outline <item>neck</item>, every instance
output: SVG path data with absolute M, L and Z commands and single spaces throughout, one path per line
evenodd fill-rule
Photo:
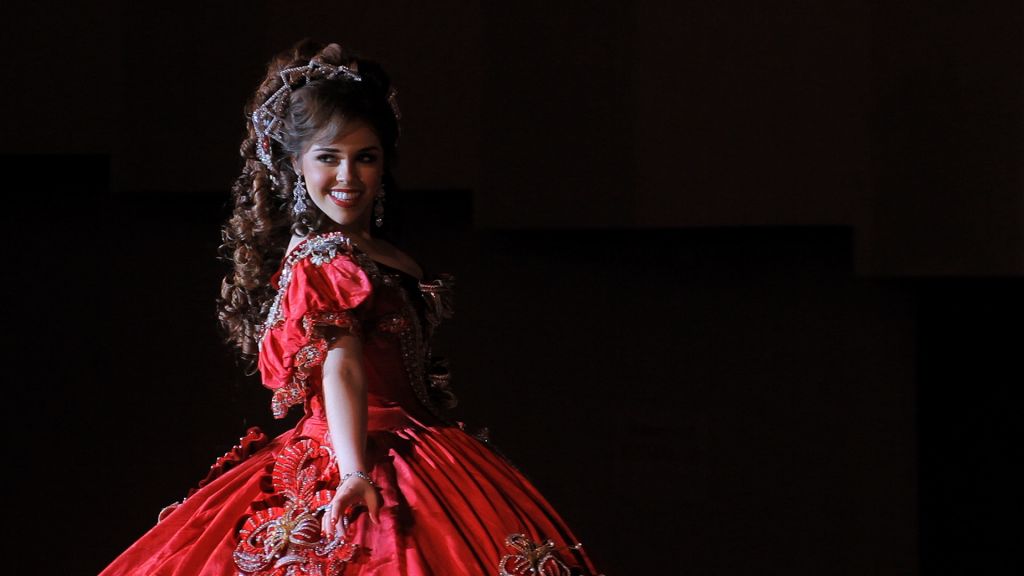
M 322 232 L 339 232 L 347 236 L 356 241 L 367 241 L 371 242 L 373 240 L 368 222 L 364 223 L 349 225 L 340 225 L 332 221 L 325 228 Z

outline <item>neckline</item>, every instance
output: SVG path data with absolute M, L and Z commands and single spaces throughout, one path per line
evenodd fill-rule
M 287 251 L 281 263 L 287 262 L 288 258 L 307 242 L 315 238 L 341 237 L 345 239 L 354 251 L 357 251 L 367 259 L 379 267 L 383 267 L 400 273 L 418 282 L 423 281 L 409 272 L 374 259 L 354 242 L 349 235 L 339 231 L 334 231 L 318 234 L 308 235 L 291 249 Z

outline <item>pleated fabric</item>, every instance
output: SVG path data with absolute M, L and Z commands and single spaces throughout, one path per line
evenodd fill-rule
M 273 391 L 272 410 L 280 418 L 291 406 L 302 405 L 304 415 L 293 429 L 271 440 L 252 429 L 239 446 L 215 462 L 209 475 L 178 505 L 109 565 L 100 576 L 217 576 L 488 575 L 543 576 L 596 575 L 593 565 L 557 512 L 516 468 L 484 440 L 466 432 L 460 423 L 447 420 L 433 398 L 451 399 L 446 377 L 430 385 L 438 369 L 430 363 L 429 338 L 440 320 L 450 314 L 449 283 L 425 282 L 371 260 L 339 232 L 308 237 L 290 252 L 270 282 L 277 291 L 261 336 L 259 365 L 264 386 Z M 340 481 L 322 398 L 322 366 L 331 342 L 328 330 L 347 329 L 361 337 L 368 388 L 366 460 L 383 499 L 379 524 L 372 523 L 364 510 L 354 510 L 347 530 L 332 541 L 320 532 L 320 520 Z
M 483 442 L 456 426 L 429 426 L 415 425 L 391 431 L 375 431 L 368 435 L 368 456 L 375 464 L 370 474 L 383 496 L 379 525 L 372 523 L 364 513 L 358 513 L 349 531 L 350 541 L 359 546 L 351 560 L 338 566 L 339 575 L 497 575 L 502 557 L 517 552 L 505 544 L 511 534 L 525 534 L 537 543 L 550 538 L 559 549 L 578 542 L 554 509 L 515 467 Z M 240 520 L 252 514 L 252 505 L 271 493 L 271 475 L 280 451 L 300 438 L 314 438 L 327 422 L 309 419 L 300 425 L 302 432 L 288 431 L 187 498 L 181 505 L 150 530 L 102 572 L 101 576 L 150 574 L 172 576 L 241 574 L 233 559 Z M 558 558 L 584 574 L 597 574 L 583 551 L 561 550 Z M 325 565 L 322 572 L 272 570 L 266 573 L 295 574 L 331 573 Z

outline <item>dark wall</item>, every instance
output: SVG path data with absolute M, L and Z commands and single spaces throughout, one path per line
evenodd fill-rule
M 17 463 L 16 493 L 50 495 L 44 513 L 24 499 L 24 516 L 43 534 L 54 520 L 89 521 L 59 573 L 94 573 L 150 525 L 158 508 L 182 495 L 250 424 L 274 428 L 259 381 L 242 376 L 215 330 L 213 302 L 222 270 L 214 257 L 243 122 L 241 108 L 269 55 L 302 35 L 340 40 L 382 60 L 394 74 L 404 117 L 400 193 L 390 214 L 404 223 L 398 240 L 428 267 L 459 274 L 458 318 L 445 337 L 455 360 L 465 419 L 492 427 L 496 440 L 549 496 L 610 575 L 674 570 L 698 573 L 998 573 L 1015 561 L 1004 502 L 1021 482 L 1010 470 L 1020 430 L 1009 410 L 1019 402 L 1024 204 L 1021 194 L 1021 9 L 1013 1 L 966 5 L 850 3 L 834 6 L 796 0 L 759 9 L 740 2 L 606 7 L 590 3 L 465 6 L 458 3 L 286 4 L 125 6 L 33 4 L 5 21 L 10 65 L 6 70 L 5 174 L 28 174 L 32 185 L 8 184 L 6 223 L 12 414 L 10 461 Z
M 747 2 L 557 3 L 530 1 L 473 5 L 460 2 L 284 3 L 277 2 L 138 4 L 52 6 L 44 1 L 22 9 L 27 18 L 7 20 L 13 58 L 9 69 L 11 114 L 0 151 L 112 153 L 115 187 L 126 194 L 223 191 L 235 174 L 242 110 L 270 55 L 303 36 L 340 41 L 381 60 L 394 75 L 404 115 L 401 180 L 410 189 L 468 189 L 474 191 L 477 226 L 505 228 L 652 227 L 759 225 L 838 225 L 854 227 L 859 273 L 891 275 L 1018 275 L 1024 272 L 1024 200 L 1022 196 L 1022 36 L 1024 16 L 1015 0 L 968 4 L 915 1 L 827 3 L 797 0 L 752 6 Z M 56 35 L 54 13 L 73 27 Z

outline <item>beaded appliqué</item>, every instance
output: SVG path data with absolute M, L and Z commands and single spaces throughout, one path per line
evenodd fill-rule
M 350 541 L 349 531 L 339 532 L 330 540 L 321 535 L 321 520 L 336 491 L 322 488 L 331 484 L 332 455 L 329 448 L 310 438 L 305 438 L 284 449 L 276 458 L 272 476 L 275 495 L 268 500 L 269 507 L 257 511 L 246 520 L 239 533 L 240 540 L 233 554 L 233 558 L 241 573 L 252 576 L 339 576 L 360 547 Z
M 283 323 L 280 310 L 281 301 L 292 279 L 292 270 L 295 264 L 307 256 L 315 265 L 320 266 L 333 260 L 337 255 L 340 249 L 347 254 L 353 254 L 353 245 L 350 238 L 341 233 L 335 232 L 311 237 L 290 252 L 284 261 L 278 281 L 278 289 L 269 309 L 267 317 L 261 327 L 259 341 L 260 345 L 269 331 Z
M 510 534 L 505 541 L 507 547 L 512 548 L 514 552 L 503 556 L 499 563 L 499 576 L 572 576 L 572 572 L 569 567 L 554 554 L 558 549 L 552 541 L 548 540 L 541 544 L 532 541 L 525 534 Z M 564 550 L 573 550 L 581 548 L 581 543 L 560 549 Z
M 399 313 L 393 313 L 382 316 L 376 323 L 375 329 L 379 332 L 391 334 L 398 334 L 407 329 L 408 325 L 404 315 Z
M 308 386 L 307 382 L 315 368 L 323 364 L 330 343 L 323 334 L 323 328 L 327 326 L 345 327 L 359 335 L 359 322 L 351 312 L 345 311 L 306 314 L 302 319 L 303 332 L 310 343 L 300 348 L 293 357 L 294 369 L 291 380 L 287 385 L 275 391 L 271 401 L 272 411 L 276 418 L 283 418 L 291 406 L 303 403 Z
M 400 343 L 403 365 L 414 393 L 426 408 L 444 421 L 444 416 L 440 407 L 451 408 L 457 401 L 450 388 L 447 364 L 431 357 L 428 343 L 436 327 L 444 320 L 452 317 L 452 291 L 454 279 L 448 274 L 431 281 L 421 281 L 417 284 L 424 299 L 427 325 L 425 330 L 406 290 L 401 288 L 398 276 L 383 272 L 367 254 L 357 248 L 349 237 L 340 232 L 331 232 L 308 238 L 288 254 L 282 266 L 277 290 L 260 333 L 259 341 L 261 345 L 270 330 L 283 324 L 281 301 L 292 279 L 293 266 L 307 256 L 313 264 L 320 266 L 331 261 L 340 253 L 348 254 L 367 274 L 374 285 L 395 288 L 401 296 L 401 306 L 399 310 L 383 317 L 374 327 L 378 332 L 395 335 Z M 329 345 L 318 327 L 328 325 L 347 327 L 359 333 L 359 322 L 349 311 L 324 314 L 315 318 L 303 318 L 303 327 L 309 342 L 295 354 L 293 376 L 289 383 L 275 392 L 271 403 L 275 418 L 283 418 L 290 407 L 304 402 L 308 386 L 307 381 L 316 367 L 322 365 Z
M 402 301 L 402 308 L 399 315 L 404 321 L 398 322 L 392 321 L 401 346 L 403 364 L 405 368 L 409 382 L 421 404 L 439 418 L 444 419 L 444 415 L 432 399 L 427 383 L 426 374 L 426 367 L 429 360 L 429 348 L 426 343 L 426 336 L 421 326 L 418 315 L 405 290 L 399 290 Z M 392 282 L 396 282 L 396 278 L 386 277 Z
M 419 288 L 424 297 L 426 304 L 426 315 L 431 332 L 445 320 L 450 319 L 454 316 L 454 277 L 449 274 L 442 274 L 432 280 L 419 282 Z
M 359 262 L 369 274 L 374 284 L 396 288 L 401 297 L 401 305 L 399 309 L 383 316 L 376 322 L 374 328 L 376 332 L 395 336 L 399 341 L 403 365 L 410 385 L 421 404 L 441 420 L 446 420 L 443 410 L 454 407 L 457 401 L 450 387 L 446 363 L 434 360 L 431 356 L 429 342 L 436 327 L 444 320 L 452 317 L 452 296 L 453 278 L 449 275 L 442 275 L 438 280 L 417 282 L 419 289 L 424 298 L 427 327 L 422 326 L 417 312 L 406 290 L 401 288 L 400 275 L 383 272 L 371 258 Z
M 328 311 L 304 316 L 301 320 L 305 338 L 309 341 L 293 357 L 294 367 L 292 377 L 288 383 L 274 392 L 271 402 L 272 413 L 276 419 L 284 418 L 291 407 L 304 402 L 308 388 L 307 381 L 317 367 L 323 364 L 329 344 L 323 333 L 323 326 L 345 327 L 358 333 L 360 324 L 350 311 Z M 269 309 L 267 319 L 263 324 L 259 340 L 260 346 L 270 330 L 281 325 L 284 321 L 280 309 L 282 299 L 292 279 L 294 266 L 304 258 L 308 258 L 314 265 L 321 266 L 333 260 L 339 253 L 354 254 L 353 244 L 350 238 L 341 233 L 335 232 L 309 238 L 289 253 L 282 267 L 277 291 Z M 363 266 L 368 258 L 355 255 L 358 265 Z

